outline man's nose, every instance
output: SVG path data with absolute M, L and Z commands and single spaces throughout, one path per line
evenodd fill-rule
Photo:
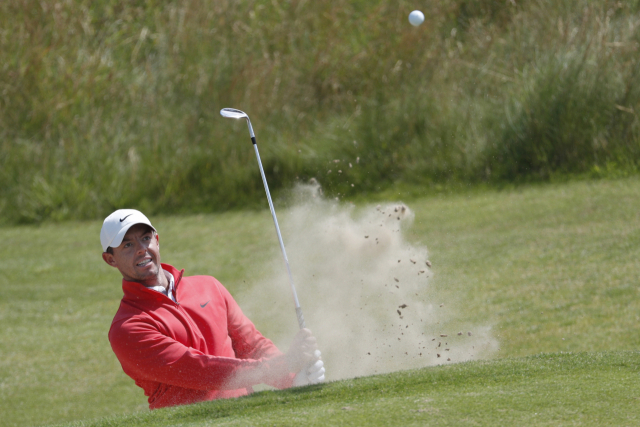
M 136 252 L 139 253 L 143 253 L 145 252 L 147 247 L 145 243 L 144 242 L 140 240 L 136 240 Z

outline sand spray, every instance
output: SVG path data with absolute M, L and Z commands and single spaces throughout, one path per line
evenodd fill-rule
M 317 338 L 327 372 L 327 381 L 490 357 L 499 348 L 489 325 L 466 325 L 458 330 L 446 330 L 445 325 L 454 323 L 456 314 L 463 311 L 465 307 L 437 300 L 430 287 L 434 275 L 426 247 L 409 243 L 403 235 L 410 227 L 415 215 L 404 203 L 385 203 L 357 209 L 352 205 L 323 197 L 321 187 L 315 182 L 295 187 L 291 207 L 277 212 L 296 287 L 307 325 Z M 280 252 L 274 250 L 274 258 L 250 288 L 237 297 L 243 310 L 256 324 L 263 334 L 273 340 L 285 352 L 297 328 L 293 299 Z

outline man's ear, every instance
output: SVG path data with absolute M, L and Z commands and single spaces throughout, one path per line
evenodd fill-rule
M 102 255 L 103 260 L 109 265 L 115 268 L 117 268 L 117 264 L 113 255 L 109 253 L 105 252 L 103 252 Z

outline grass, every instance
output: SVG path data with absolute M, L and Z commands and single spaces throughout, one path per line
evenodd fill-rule
M 246 398 L 213 402 L 141 414 L 68 424 L 75 427 L 148 426 L 275 425 L 366 425 L 379 426 L 392 425 L 451 426 L 470 425 L 489 426 L 494 425 L 561 426 L 568 425 L 597 426 L 610 425 L 625 426 L 636 425 L 640 419 L 637 402 L 640 397 L 640 386 L 637 381 L 640 365 L 638 352 L 604 352 L 600 353 L 562 353 L 503 359 L 495 361 L 466 363 L 342 381 L 319 386 L 276 392 L 262 392 Z
M 593 351 L 609 349 L 634 349 L 640 344 L 637 337 L 629 333 L 638 321 L 638 289 L 634 278 L 640 273 L 636 261 L 640 255 L 640 231 L 637 226 L 637 179 L 604 182 L 591 182 L 535 187 L 519 190 L 442 198 L 438 204 L 428 200 L 415 206 L 422 215 L 415 227 L 415 234 L 431 248 L 433 265 L 438 265 L 436 286 L 459 300 L 468 310 L 468 320 L 478 322 L 484 319 L 496 325 L 505 355 L 525 355 L 535 351 Z
M 214 402 L 141 414 L 68 424 L 75 427 L 150 426 L 275 425 L 361 425 L 384 426 L 389 424 L 448 426 L 470 425 L 489 426 L 493 425 L 562 426 L 566 425 L 599 426 L 609 425 L 627 426 L 636 425 L 640 418 L 637 402 L 640 397 L 640 387 L 637 380 L 640 366 L 640 358 L 637 352 L 604 352 L 600 353 L 560 353 L 436 367 L 343 381 L 299 389 L 276 392 L 262 392 L 246 398 Z
M 433 265 L 433 297 L 456 309 L 442 329 L 453 330 L 468 323 L 490 325 L 501 345 L 495 361 L 472 363 L 337 383 L 310 393 L 267 393 L 235 402 L 223 402 L 147 415 L 145 397 L 123 372 L 108 345 L 106 334 L 121 295 L 119 275 L 100 260 L 98 238 L 100 222 L 55 223 L 0 228 L 0 267 L 4 280 L 0 312 L 0 398 L 3 408 L 3 426 L 40 425 L 136 413 L 125 422 L 146 422 L 192 411 L 233 413 L 250 405 L 258 420 L 284 422 L 307 406 L 319 424 L 326 416 L 336 424 L 360 421 L 370 413 L 383 418 L 434 416 L 442 422 L 465 422 L 452 413 L 470 410 L 469 419 L 490 425 L 491 420 L 504 420 L 506 424 L 566 424 L 599 425 L 593 419 L 600 414 L 625 425 L 624 416 L 638 417 L 628 406 L 636 386 L 628 379 L 637 364 L 638 337 L 634 334 L 639 310 L 637 279 L 639 274 L 640 232 L 637 207 L 640 179 L 586 181 L 420 196 L 404 200 L 417 213 L 413 226 L 405 232 L 410 241 L 427 245 Z M 258 279 L 277 250 L 268 211 L 151 218 L 160 231 L 163 260 L 186 269 L 188 274 L 214 274 L 236 295 L 242 296 L 248 284 Z M 379 389 L 408 389 L 387 401 L 376 397 L 349 398 L 348 387 L 367 387 L 380 381 Z M 325 407 L 322 393 L 335 393 L 344 399 L 330 397 Z M 534 418 L 538 406 L 545 409 L 539 422 Z M 260 327 L 267 337 L 273 332 L 266 324 Z M 555 354 L 522 359 L 542 352 Z M 193 422 L 206 424 L 199 414 Z M 428 412 L 405 412 L 424 407 Z M 407 411 L 391 411 L 395 404 Z M 505 383 L 494 383 L 494 378 L 505 378 Z M 413 401 L 434 398 L 435 403 Z M 355 407 L 353 411 L 339 409 L 343 406 Z M 526 370 L 537 366 L 536 374 Z
M 167 2 L 20 0 L 0 3 L 0 223 L 36 223 L 48 220 L 101 219 L 117 207 L 135 207 L 153 214 L 211 213 L 255 206 L 263 191 L 244 125 L 223 120 L 217 112 L 224 107 L 241 108 L 251 114 L 273 192 L 289 189 L 294 181 L 317 177 L 330 195 L 354 197 L 373 194 L 401 182 L 413 185 L 522 182 L 548 180 L 558 173 L 636 174 L 640 154 L 639 85 L 640 2 L 636 0 L 543 0 L 532 2 L 485 0 L 445 0 L 437 2 L 341 0 L 326 2 L 259 0 L 249 3 L 196 0 Z M 425 12 L 426 22 L 416 29 L 408 24 L 406 15 L 418 6 Z

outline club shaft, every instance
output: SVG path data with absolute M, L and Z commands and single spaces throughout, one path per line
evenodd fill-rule
M 289 280 L 294 300 L 296 312 L 300 329 L 306 328 L 304 319 L 297 295 L 285 248 L 279 227 L 275 211 L 264 171 L 260 157 L 255 137 L 250 126 L 251 138 L 255 151 L 261 175 L 263 182 L 275 228 L 278 239 L 288 275 Z

